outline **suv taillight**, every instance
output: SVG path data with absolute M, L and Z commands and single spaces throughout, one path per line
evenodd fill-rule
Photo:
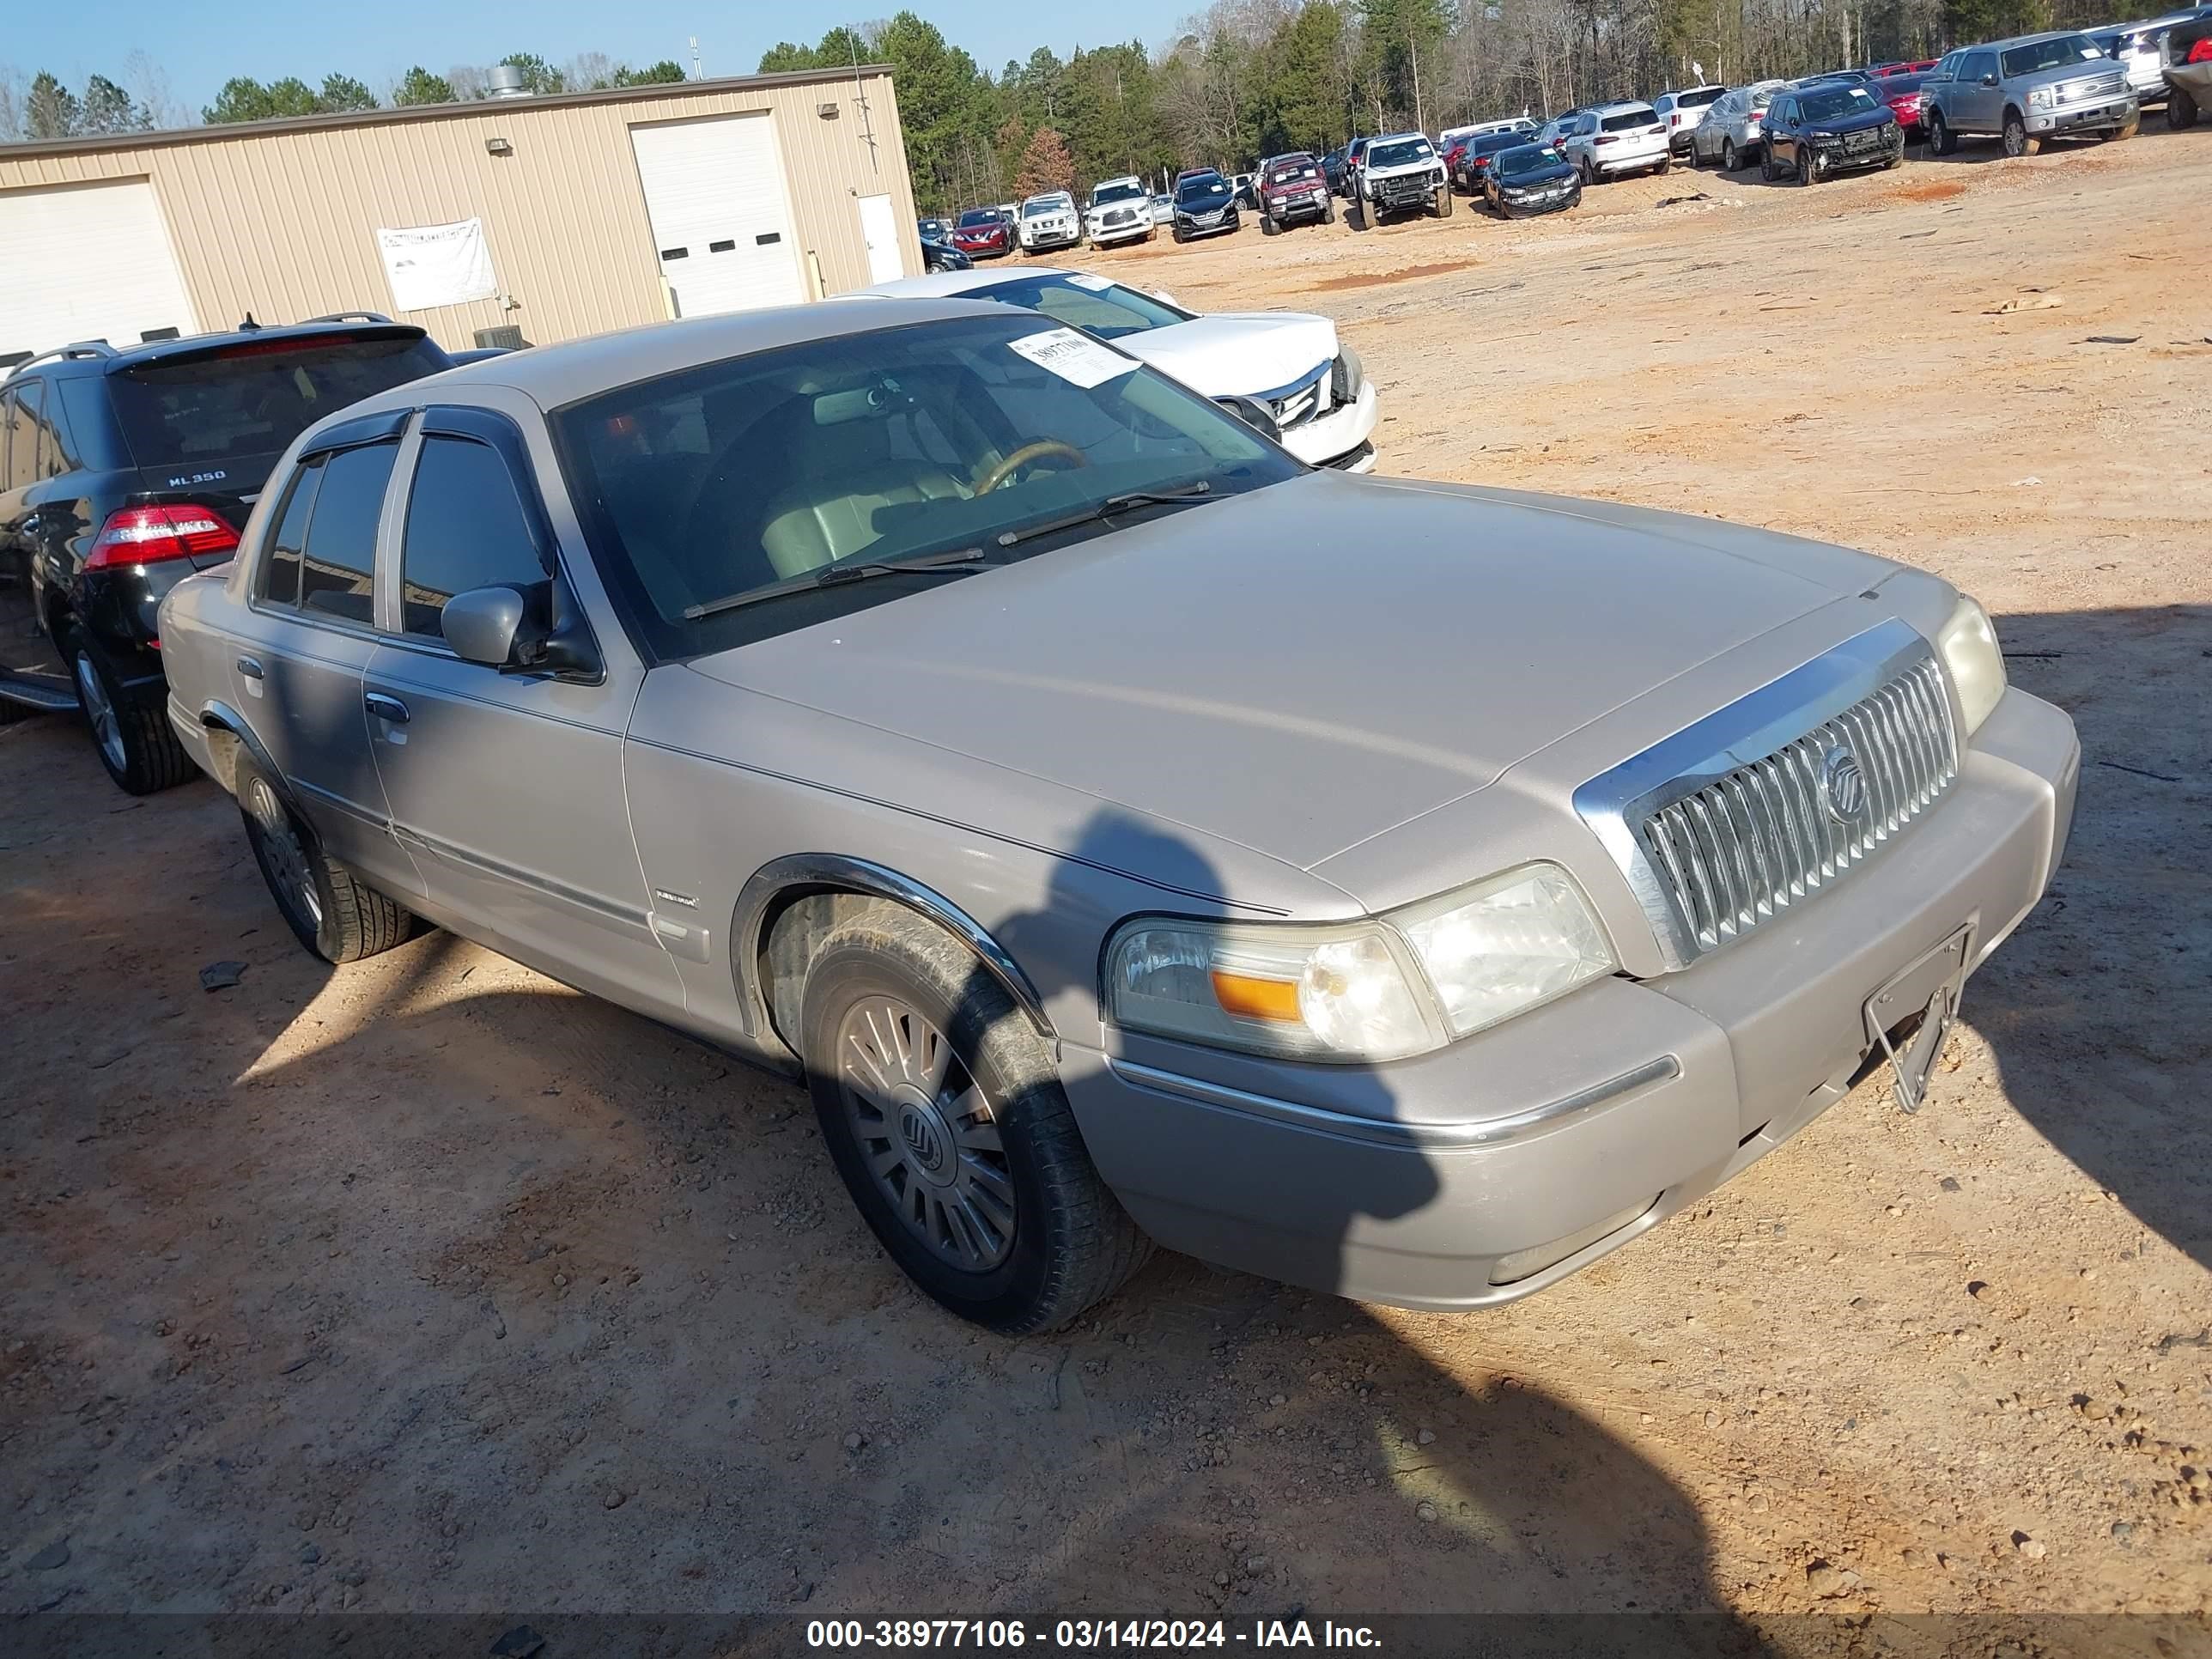
M 110 514 L 95 538 L 85 564 L 86 570 L 115 568 L 234 551 L 240 544 L 236 532 L 216 514 L 197 504 L 125 507 Z

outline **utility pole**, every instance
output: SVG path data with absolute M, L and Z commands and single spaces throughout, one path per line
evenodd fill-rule
M 702 63 L 697 36 L 693 35 L 688 38 L 692 64 L 692 79 L 696 80 L 704 78 Z

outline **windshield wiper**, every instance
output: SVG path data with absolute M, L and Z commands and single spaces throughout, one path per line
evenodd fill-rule
M 982 549 L 974 547 L 896 559 L 876 560 L 831 565 L 760 588 L 685 607 L 682 616 L 693 621 L 760 602 L 876 577 L 919 574 L 966 574 L 983 562 Z
M 1001 532 L 995 539 L 1000 547 L 1010 547 L 1026 540 L 1103 519 L 1137 506 L 1190 502 L 1210 495 L 1211 484 L 1201 480 L 1182 489 L 1127 492 L 1106 498 L 1094 506 L 1053 519 Z

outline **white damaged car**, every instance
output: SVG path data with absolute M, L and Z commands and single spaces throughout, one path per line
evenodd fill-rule
M 863 291 L 877 295 L 987 300 L 1036 311 L 1053 322 L 1105 339 L 1213 400 L 1251 399 L 1266 407 L 1285 448 L 1309 465 L 1364 473 L 1375 465 L 1376 392 L 1355 353 L 1339 341 L 1333 322 L 1317 315 L 1285 312 L 1234 313 L 1200 316 L 1182 310 L 1166 295 L 1145 292 L 1100 276 L 1066 270 L 1030 266 L 1007 270 L 946 272 L 891 281 Z
M 1092 191 L 1085 219 L 1085 232 L 1091 246 L 1097 248 L 1130 240 L 1151 241 L 1154 222 L 1152 199 L 1142 180 L 1133 175 L 1100 181 Z

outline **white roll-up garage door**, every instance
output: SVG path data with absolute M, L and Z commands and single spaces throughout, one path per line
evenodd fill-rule
M 698 316 L 801 301 L 806 298 L 772 115 L 763 112 L 633 127 L 630 131 L 662 273 L 674 291 L 679 316 Z
M 0 278 L 0 352 L 40 351 L 80 340 L 105 339 L 118 346 L 137 343 L 146 333 L 173 328 L 182 333 L 195 332 L 195 322 L 153 188 L 144 178 L 0 191 L 0 247 L 7 250 L 5 278 Z

